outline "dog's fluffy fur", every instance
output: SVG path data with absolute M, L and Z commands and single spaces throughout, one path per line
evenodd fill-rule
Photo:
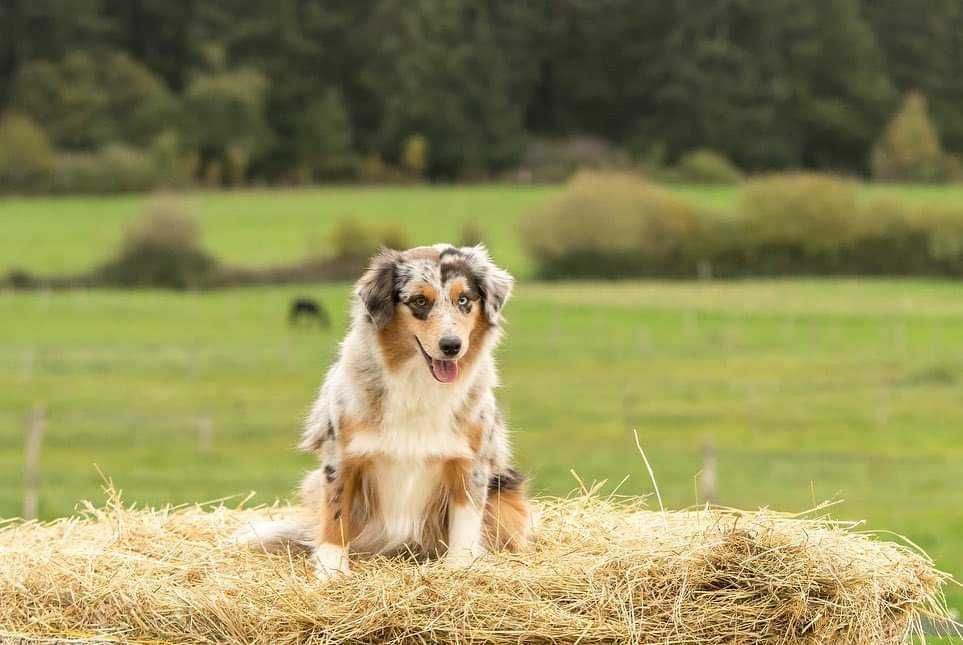
M 451 564 L 467 564 L 487 549 L 522 549 L 529 541 L 531 520 L 522 477 L 511 468 L 507 432 L 493 392 L 498 382 L 492 352 L 501 337 L 502 310 L 511 293 L 513 281 L 509 274 L 493 264 L 484 246 L 456 248 L 445 244 L 400 251 L 385 250 L 375 257 L 354 290 L 351 327 L 313 405 L 300 446 L 319 455 L 320 467 L 306 476 L 300 489 L 305 519 L 250 527 L 245 539 L 266 548 L 293 542 L 311 549 L 316 572 L 322 577 L 347 571 L 349 555 L 407 552 L 429 557 L 444 553 Z

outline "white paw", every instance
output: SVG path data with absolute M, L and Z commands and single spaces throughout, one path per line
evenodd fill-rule
M 330 544 L 322 544 L 315 549 L 311 557 L 317 579 L 324 581 L 340 575 L 349 575 L 350 572 L 347 549 L 339 546 Z
M 474 545 L 467 547 L 449 549 L 444 560 L 449 566 L 457 568 L 465 568 L 469 567 L 479 558 L 484 555 L 485 551 L 480 545 Z

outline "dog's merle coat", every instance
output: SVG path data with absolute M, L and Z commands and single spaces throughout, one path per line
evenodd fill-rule
M 502 310 L 512 291 L 512 277 L 492 263 L 484 246 L 457 248 L 445 245 L 379 253 L 356 286 L 351 327 L 313 405 L 300 446 L 319 455 L 320 467 L 304 479 L 301 496 L 308 519 L 300 528 L 258 532 L 257 539 L 262 544 L 295 535 L 310 545 L 319 576 L 347 570 L 347 552 L 369 554 L 402 551 L 429 556 L 447 552 L 448 561 L 462 565 L 489 548 L 522 548 L 529 539 L 530 520 L 522 477 L 511 468 L 507 431 L 494 395 L 497 379 L 492 351 L 501 337 Z

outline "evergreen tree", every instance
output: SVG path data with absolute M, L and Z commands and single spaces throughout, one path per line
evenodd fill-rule
M 929 118 L 926 98 L 918 92 L 911 92 L 905 98 L 901 107 L 887 126 L 880 140 L 874 147 L 871 160 L 873 175 L 876 179 L 887 181 L 935 181 L 942 178 L 944 156 L 938 136 Z
M 508 166 L 518 156 L 523 140 L 522 120 L 523 110 L 510 94 L 511 78 L 507 57 L 495 46 L 495 31 L 491 15 L 484 6 L 465 0 L 381 0 L 372 21 L 372 40 L 379 45 L 364 73 L 371 92 L 377 96 L 382 107 L 379 144 L 386 157 L 398 160 L 405 139 L 413 135 L 425 136 L 430 152 L 428 176 L 454 178 L 465 172 L 492 171 Z

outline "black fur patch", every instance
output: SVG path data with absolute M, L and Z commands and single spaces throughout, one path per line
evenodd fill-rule
M 518 491 L 522 488 L 526 480 L 525 476 L 512 468 L 508 468 L 504 472 L 493 474 L 490 479 L 488 485 L 489 493 L 496 494 L 502 492 Z
M 440 252 L 439 258 L 439 262 L 440 261 L 449 255 L 459 256 L 463 256 L 462 252 L 458 249 L 454 247 L 450 246 Z
M 323 469 L 325 477 L 328 483 L 334 482 L 336 478 L 336 470 L 333 466 L 329 465 L 325 465 Z
M 464 260 L 459 259 L 454 261 L 447 262 L 440 264 L 440 275 L 442 283 L 446 284 L 455 277 L 461 276 L 465 278 L 470 290 L 477 294 L 480 292 L 477 277 L 469 264 Z
M 327 430 L 326 439 L 330 440 L 335 438 L 335 431 L 333 422 L 329 420 Z
M 377 257 L 365 276 L 358 292 L 372 323 L 379 327 L 385 326 L 392 319 L 397 296 L 395 286 L 397 266 L 395 256 L 383 254 Z
M 422 306 L 415 304 L 415 300 L 420 296 L 416 295 L 414 297 L 405 302 L 411 311 L 414 317 L 422 321 L 427 320 L 434 303 L 426 299 L 426 303 Z

